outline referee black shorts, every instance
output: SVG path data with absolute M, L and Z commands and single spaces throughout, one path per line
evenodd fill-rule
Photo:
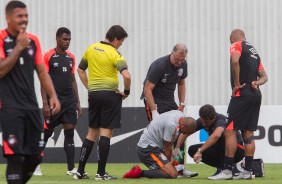
M 43 124 L 41 116 L 40 110 L 10 109 L 0 109 L 0 121 L 2 130 L 3 144 L 3 152 L 4 156 L 17 155 L 39 155 L 43 149 L 44 144 L 43 135 Z
M 233 123 L 233 129 L 238 130 L 240 130 L 245 131 L 243 130 L 255 131 L 257 128 L 258 122 L 261 103 L 261 96 L 241 96 L 237 97 L 231 97 L 231 98 L 228 109 L 228 125 L 227 127 L 231 128 Z
M 114 91 L 91 91 L 93 92 L 89 92 L 88 96 L 89 110 L 88 108 L 89 118 L 89 127 L 94 128 L 109 128 L 107 129 L 120 128 L 121 126 L 121 120 L 122 100 L 122 96 Z

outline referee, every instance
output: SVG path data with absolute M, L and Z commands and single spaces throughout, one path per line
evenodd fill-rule
M 125 58 L 122 55 L 117 49 L 121 46 L 125 39 L 128 35 L 122 27 L 118 25 L 114 25 L 107 31 L 105 40 L 91 45 L 87 48 L 79 65 L 78 72 L 80 78 L 85 87 L 88 89 L 89 115 L 89 125 L 88 132 L 81 149 L 78 171 L 76 175 L 74 175 L 73 179 L 87 179 L 88 177 L 84 170 L 88 158 L 94 145 L 94 141 L 98 138 L 98 170 L 95 179 L 98 180 L 113 180 L 117 178 L 106 173 L 105 169 L 110 148 L 110 140 L 112 136 L 114 128 L 121 128 L 121 116 L 122 102 L 130 93 L 131 78 Z M 118 72 L 123 76 L 124 89 L 121 93 L 118 88 L 119 84 L 118 77 Z M 86 69 L 88 69 L 88 74 L 87 76 Z

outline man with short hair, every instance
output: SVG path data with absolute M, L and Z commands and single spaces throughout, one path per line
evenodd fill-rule
M 160 114 L 172 110 L 179 110 L 183 112 L 185 107 L 185 102 L 186 84 L 185 80 L 188 74 L 187 67 L 186 57 L 188 53 L 188 50 L 185 44 L 179 43 L 173 47 L 170 55 L 159 58 L 153 62 L 150 66 L 144 81 L 144 86 L 143 91 L 141 97 L 144 101 L 147 117 L 150 122 Z M 190 177 L 197 176 L 199 173 L 189 171 L 184 168 L 184 160 L 183 158 L 177 167 L 179 171 L 179 176 L 186 177 Z M 179 102 L 178 105 L 175 101 L 174 93 L 177 85 L 178 91 L 178 98 Z M 180 148 L 184 154 L 185 143 Z
M 90 45 L 84 54 L 77 71 L 82 82 L 88 90 L 88 97 L 89 107 L 88 111 L 89 119 L 89 125 L 88 132 L 82 146 L 79 161 L 79 165 L 77 173 L 73 178 L 76 179 L 89 179 L 84 169 L 89 156 L 92 150 L 95 141 L 98 137 L 98 169 L 94 180 L 113 180 L 117 178 L 108 174 L 105 170 L 110 147 L 110 140 L 113 134 L 113 128 L 121 128 L 121 120 L 122 100 L 126 99 L 130 93 L 131 78 L 125 58 L 121 54 L 117 49 L 120 47 L 128 35 L 122 27 L 118 25 L 114 25 L 107 31 L 105 40 L 94 44 Z M 122 93 L 118 88 L 119 84 L 118 75 L 118 71 L 123 76 L 124 90 Z M 88 76 L 86 70 L 88 67 Z
M 246 41 L 245 34 L 241 29 L 236 29 L 231 32 L 230 39 L 231 44 L 230 49 L 231 80 L 232 94 L 228 109 L 228 124 L 225 132 L 226 142 L 225 162 L 224 169 L 218 176 L 217 179 L 220 180 L 232 179 L 232 168 L 234 160 L 234 155 L 236 151 L 236 130 L 241 130 L 243 136 L 245 148 L 245 167 L 243 172 L 237 177 L 233 177 L 233 179 L 252 179 L 252 163 L 255 150 L 254 132 L 257 128 L 262 96 L 259 87 L 260 86 L 267 82 L 268 78 L 263 66 L 261 59 L 257 51 L 250 43 Z
M 74 72 L 75 72 L 75 68 L 76 62 L 74 55 L 68 51 L 71 39 L 71 33 L 69 29 L 65 27 L 60 27 L 56 33 L 56 47 L 49 50 L 44 53 L 43 60 L 46 71 L 48 72 L 51 78 L 59 100 L 61 104 L 61 112 L 55 115 L 51 115 L 50 111 L 50 107 L 48 101 L 48 97 L 45 90 L 41 87 L 41 93 L 43 104 L 44 126 L 44 140 L 46 144 L 48 140 L 52 135 L 54 131 L 54 128 L 61 124 L 63 125 L 65 138 L 64 141 L 64 150 L 65 150 L 68 168 L 66 174 L 69 175 L 73 175 L 76 171 L 74 160 L 75 155 L 74 134 L 74 130 L 76 126 L 77 122 L 77 117 L 81 115 L 82 110 L 80 104 L 76 80 Z M 35 169 L 40 171 L 40 168 Z
M 223 170 L 224 165 L 225 143 L 224 131 L 225 131 L 227 123 L 227 119 L 224 115 L 217 113 L 212 105 L 206 104 L 199 109 L 199 114 L 200 118 L 195 121 L 191 121 L 189 125 L 189 134 L 181 134 L 178 140 L 177 149 L 183 143 L 188 136 L 202 129 L 208 132 L 209 136 L 205 143 L 191 145 L 188 150 L 189 155 L 193 158 L 196 163 L 202 162 L 213 167 L 216 167 L 217 169 L 213 176 L 207 178 L 212 180 L 212 179 L 216 178 L 219 173 Z M 234 164 L 240 161 L 244 158 L 244 152 L 243 139 L 241 133 L 237 130 L 237 149 L 234 160 Z M 175 151 L 175 149 L 173 153 L 174 157 L 182 156 L 180 153 Z
M 26 32 L 28 21 L 28 12 L 25 4 L 19 1 L 10 1 L 6 6 L 6 19 L 8 27 L 0 31 L 0 118 L 3 140 L 3 152 L 7 160 L 6 179 L 8 184 L 18 184 L 27 183 L 35 169 L 42 159 L 41 153 L 44 145 L 43 134 L 43 126 L 34 88 L 34 69 L 37 73 L 41 84 L 50 98 L 49 101 L 51 113 L 56 115 L 60 110 L 60 104 L 58 100 L 51 80 L 42 63 L 42 56 L 40 44 L 38 38 L 33 34 Z
M 131 170 L 124 174 L 123 178 L 137 178 L 141 177 L 154 178 L 165 178 L 170 179 L 178 177 L 178 172 L 173 164 L 172 155 L 172 147 L 178 136 L 180 132 L 188 134 L 188 126 L 191 121 L 196 121 L 190 117 L 184 117 L 183 112 L 177 110 L 173 110 L 161 114 L 157 117 L 153 119 L 151 123 L 146 127 L 137 144 L 137 154 L 141 162 L 151 170 L 143 170 L 137 165 L 133 166 Z

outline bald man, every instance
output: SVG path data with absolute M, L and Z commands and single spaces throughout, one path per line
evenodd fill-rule
M 268 78 L 263 66 L 261 59 L 256 50 L 251 44 L 246 41 L 245 34 L 242 30 L 236 29 L 231 32 L 230 39 L 231 45 L 230 49 L 231 65 L 231 80 L 232 94 L 228 109 L 228 124 L 225 132 L 226 142 L 225 160 L 224 169 L 217 177 L 213 178 L 217 180 L 232 179 L 232 165 L 233 165 L 235 151 L 237 146 L 236 141 L 236 130 L 241 130 L 243 136 L 245 147 L 245 167 L 243 172 L 238 176 L 233 178 L 234 179 L 252 179 L 252 163 L 255 150 L 255 145 L 253 133 L 257 128 L 262 96 L 259 87 L 267 82 Z
M 185 44 L 177 43 L 173 48 L 170 54 L 163 57 L 159 58 L 153 62 L 150 66 L 146 77 L 144 81 L 144 86 L 143 91 L 141 97 L 144 101 L 147 117 L 150 122 L 154 119 L 160 114 L 172 110 L 179 110 L 183 112 L 185 107 L 185 101 L 186 85 L 185 80 L 188 74 L 186 58 L 188 53 L 188 50 Z M 184 168 L 184 161 L 183 159 L 178 167 L 183 170 L 182 177 L 189 177 L 198 175 L 194 172 L 191 172 Z M 174 93 L 175 93 L 176 85 L 178 89 L 178 101 L 176 103 Z M 181 147 L 184 154 L 184 143 Z
M 174 178 L 178 177 L 178 173 L 176 169 L 172 163 L 172 147 L 178 136 L 181 132 L 188 134 L 189 130 L 188 125 L 189 127 L 190 122 L 195 121 L 192 117 L 184 117 L 183 112 L 176 110 L 171 110 L 173 111 L 166 112 L 155 118 L 145 129 L 137 145 L 137 154 L 141 162 L 151 170 L 143 170 L 137 165 L 133 166 L 131 170 L 124 174 L 123 178 L 137 178 L 141 177 L 154 178 Z

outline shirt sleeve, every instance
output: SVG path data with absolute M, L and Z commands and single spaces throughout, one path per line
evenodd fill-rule
M 76 59 L 74 55 L 70 52 L 68 51 L 67 53 L 71 58 L 73 61 L 72 68 L 71 72 L 72 70 L 72 73 L 75 73 Z
M 4 42 L 2 37 L 0 37 L 0 59 L 4 59 L 5 58 L 4 47 Z
M 186 60 L 183 65 L 183 76 L 182 74 L 181 79 L 185 79 L 188 75 L 188 65 Z
M 35 58 L 35 64 L 39 64 L 42 63 L 42 57 L 43 59 L 42 55 L 42 51 L 40 43 L 38 38 L 37 37 L 37 36 L 30 34 L 29 33 L 29 37 L 34 40 L 36 49 Z
M 230 55 L 231 57 L 234 53 L 238 53 L 241 54 L 242 52 L 242 41 L 240 41 L 233 43 L 230 47 Z
M 83 70 L 86 70 L 88 68 L 88 64 L 87 55 L 89 49 L 87 49 L 84 54 L 82 58 L 78 67 Z
M 121 72 L 126 69 L 128 68 L 127 63 L 124 57 L 117 51 L 113 58 L 113 62 L 119 72 Z
M 43 64 L 47 72 L 49 72 L 49 61 L 48 52 L 45 52 L 43 55 Z
M 163 66 L 158 62 L 154 61 L 156 62 L 153 62 L 149 68 L 146 79 L 152 83 L 156 85 L 157 85 L 157 84 L 162 78 L 164 74 L 164 66 Z
M 259 69 L 260 70 L 264 70 L 264 67 L 261 60 L 260 61 L 258 70 Z

